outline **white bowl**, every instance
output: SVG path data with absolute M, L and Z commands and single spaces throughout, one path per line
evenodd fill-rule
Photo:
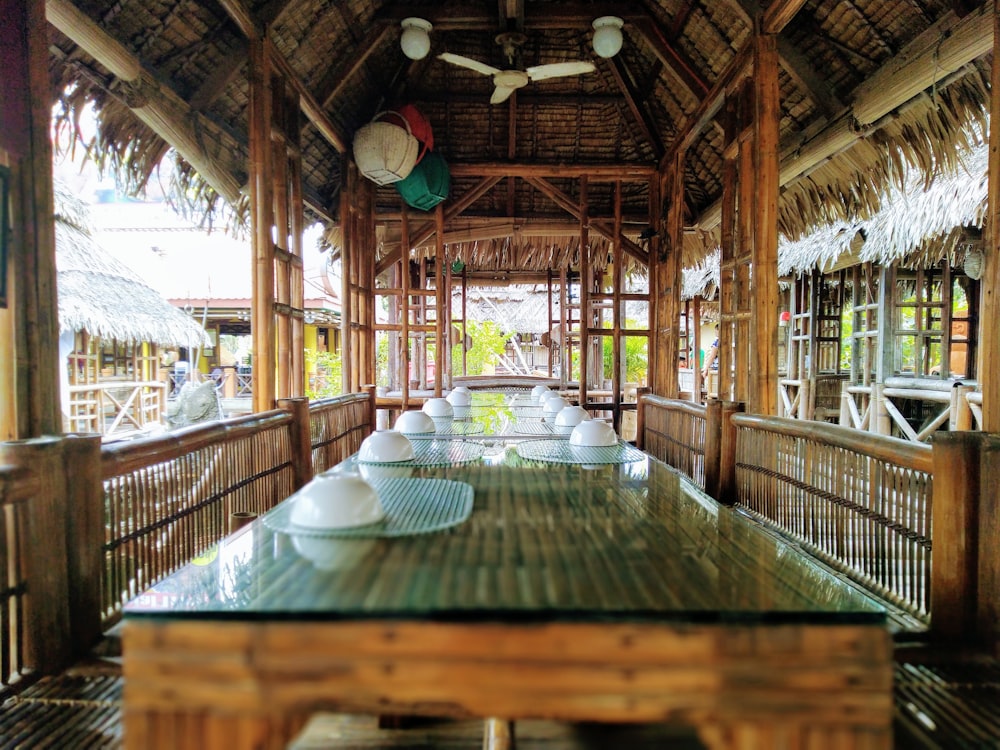
M 433 433 L 437 430 L 433 419 L 422 411 L 404 411 L 397 419 L 394 429 L 398 432 L 406 434 L 414 434 Z
M 453 388 L 453 392 L 460 392 L 472 395 L 471 394 L 471 390 L 468 387 L 463 385 L 460 385 Z
M 547 398 L 542 405 L 543 414 L 545 418 L 550 420 L 555 418 L 557 414 L 570 404 L 564 399 L 556 395 L 553 397 Z
M 433 418 L 450 418 L 454 416 L 454 410 L 452 404 L 443 398 L 431 398 L 426 400 L 422 408 L 424 413 Z
M 547 394 L 553 393 L 549 388 L 543 385 L 536 385 L 531 392 L 531 400 L 534 402 L 539 402 L 543 400 Z
M 612 426 L 603 420 L 591 420 L 579 423 L 574 427 L 569 439 L 571 445 L 585 447 L 592 447 L 613 446 L 617 444 L 618 438 Z
M 590 413 L 582 407 L 578 406 L 567 406 L 557 413 L 555 420 L 555 425 L 561 427 L 573 427 L 582 422 L 591 420 Z
M 467 391 L 460 391 L 455 388 L 446 398 L 447 402 L 454 407 L 468 407 L 471 403 L 471 394 Z
M 291 523 L 300 527 L 315 528 L 349 528 L 371 524 L 383 520 L 385 513 L 375 489 L 357 473 L 343 471 L 318 475 L 292 496 L 293 505 L 290 516 Z
M 363 462 L 378 463 L 390 463 L 404 461 L 414 458 L 414 452 L 412 444 L 406 436 L 400 432 L 391 430 L 373 432 L 364 439 L 359 449 L 358 460 Z

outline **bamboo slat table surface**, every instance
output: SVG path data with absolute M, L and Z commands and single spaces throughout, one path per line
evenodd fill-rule
M 465 481 L 474 487 L 474 511 L 464 524 L 444 532 L 388 539 L 312 539 L 309 549 L 259 519 L 126 606 L 124 635 L 125 747 L 283 747 L 314 711 L 639 722 L 660 721 L 694 726 L 707 747 L 891 747 L 892 641 L 881 605 L 741 514 L 716 504 L 678 473 L 654 459 L 596 466 L 525 461 L 510 443 L 493 441 L 480 460 L 459 465 L 396 469 L 413 476 Z

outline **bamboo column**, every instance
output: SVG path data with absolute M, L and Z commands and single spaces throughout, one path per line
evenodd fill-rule
M 702 385 L 700 355 L 701 347 L 701 298 L 697 294 L 692 301 L 693 317 L 691 336 L 691 350 L 688 354 L 688 362 L 692 369 L 693 381 L 692 401 L 696 403 L 700 402 Z
M 340 199 L 339 216 L 341 231 L 341 339 L 342 387 L 343 393 L 351 393 L 353 389 L 350 364 L 354 357 L 352 329 L 352 322 L 354 318 L 350 278 L 353 264 L 352 250 L 353 240 L 350 197 L 355 188 L 354 164 L 346 154 L 341 160 L 341 171 L 342 181 Z
M 377 355 L 375 321 L 375 266 L 376 244 L 375 213 L 375 184 L 368 180 L 364 180 L 361 197 L 362 209 L 359 213 L 359 220 L 363 222 L 360 234 L 364 241 L 358 248 L 359 285 L 360 307 L 362 314 L 359 327 L 362 353 L 359 386 L 374 385 L 377 377 L 376 359 Z
M 453 321 L 452 308 L 452 291 L 453 279 L 450 260 L 446 257 L 444 265 L 445 291 L 445 320 L 444 324 L 445 334 L 445 342 L 444 361 L 446 366 L 445 373 L 444 387 L 448 389 L 452 388 L 453 369 L 452 342 Z
M 732 331 L 735 320 L 735 297 L 737 259 L 739 252 L 737 245 L 736 220 L 737 216 L 738 174 L 737 162 L 739 145 L 737 140 L 736 103 L 735 96 L 726 98 L 724 123 L 726 148 L 723 155 L 721 220 L 720 231 L 720 268 L 719 315 L 716 392 L 718 398 L 724 400 L 732 397 L 731 375 L 732 363 Z
M 988 190 L 986 230 L 984 234 L 984 267 L 981 282 L 981 298 L 980 321 L 995 321 L 1000 319 L 1000 13 L 993 11 L 993 51 L 991 73 L 990 120 L 988 164 Z M 982 412 L 982 431 L 990 433 L 1000 432 L 1000 367 L 995 366 L 1000 360 L 1000 327 L 993 325 L 982 326 L 983 335 L 980 343 L 976 374 L 980 381 L 983 395 Z
M 559 323 L 560 343 L 560 387 L 564 389 L 568 383 L 570 372 L 569 341 L 569 326 L 567 321 L 568 311 L 568 295 L 567 291 L 569 270 L 565 265 L 560 271 L 560 319 Z
M 0 26 L 0 40 L 18 65 L 4 71 L 7 87 L 0 119 L 0 165 L 10 165 L 11 240 L 7 260 L 7 308 L 0 310 L 0 393 L 4 393 L 0 408 L 0 439 L 24 438 L 62 432 L 60 403 L 58 333 L 51 141 L 49 132 L 51 94 L 49 77 L 48 32 L 44 3 L 37 0 L 16 0 L 6 5 L 10 14 Z
M 622 253 L 620 238 L 622 221 L 621 196 L 621 181 L 616 181 L 614 195 L 614 238 L 612 242 L 613 267 L 612 272 L 612 308 L 613 312 L 612 327 L 612 404 L 613 424 L 615 431 L 621 434 L 622 422 L 621 401 L 627 371 L 622 344 L 622 321 L 624 310 L 621 296 L 623 284 Z
M 435 241 L 435 360 L 434 397 L 442 397 L 443 371 L 445 365 L 446 336 L 445 329 L 445 302 L 446 286 L 444 276 L 444 227 L 443 206 L 439 203 L 435 210 L 435 224 L 436 228 Z
M 648 318 L 650 322 L 650 332 L 647 341 L 647 361 L 648 365 L 647 382 L 651 393 L 658 395 L 667 395 L 660 387 L 660 369 L 658 365 L 658 326 L 659 316 L 660 264 L 659 260 L 660 250 L 660 176 L 657 171 L 648 182 L 649 200 L 648 208 L 650 225 L 655 231 L 648 245 Z
M 411 312 L 410 291 L 410 277 L 409 216 L 406 203 L 402 200 L 400 235 L 401 256 L 400 260 L 401 298 L 400 310 L 401 318 L 401 351 L 400 374 L 402 396 L 401 407 L 403 411 L 407 410 L 409 402 L 410 378 L 410 333 L 409 329 Z
M 682 264 L 683 252 L 683 188 L 685 149 L 678 149 L 671 167 L 672 171 L 668 176 L 669 204 L 666 227 L 669 246 L 665 263 L 660 263 L 663 274 L 660 278 L 663 316 L 659 330 L 663 335 L 656 343 L 657 350 L 663 354 L 661 361 L 663 368 L 661 375 L 666 394 L 671 398 L 679 397 L 679 362 L 678 351 L 681 309 Z
M 553 277 L 552 270 L 548 269 L 546 278 L 547 284 L 547 332 L 548 338 L 547 373 L 550 378 L 553 376 L 553 356 L 552 358 L 553 342 L 551 333 L 553 322 Z M 464 303 L 464 286 L 463 288 L 463 305 Z M 465 313 L 463 308 L 463 318 Z M 463 365 L 463 375 L 464 373 L 464 363 Z
M 780 104 L 779 97 L 777 35 L 762 33 L 758 17 L 754 51 L 755 151 L 756 155 L 755 228 L 752 262 L 752 326 L 749 410 L 754 413 L 773 415 L 777 412 L 778 386 L 778 257 L 777 208 L 779 184 L 779 138 Z
M 590 306 L 591 273 L 589 247 L 588 200 L 588 177 L 582 176 L 580 182 L 580 311 L 579 317 L 580 353 L 579 405 L 587 409 L 588 395 L 588 380 L 590 360 L 589 353 L 590 338 L 589 333 L 591 321 Z
M 463 266 L 461 279 L 462 287 L 461 307 L 462 321 L 462 372 L 463 376 L 468 375 L 467 367 L 468 343 L 467 308 L 468 282 L 467 269 Z
M 274 247 L 272 237 L 273 215 L 271 130 L 272 113 L 269 46 L 265 39 L 249 40 L 249 111 L 251 221 L 254 257 L 252 276 L 253 295 L 251 320 L 253 355 L 253 409 L 258 412 L 273 409 L 276 397 L 275 370 L 276 365 L 274 308 L 275 298 Z

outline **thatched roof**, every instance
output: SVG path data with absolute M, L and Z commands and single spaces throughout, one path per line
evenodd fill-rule
M 103 250 L 92 238 L 85 205 L 82 201 L 62 190 L 56 189 L 56 249 L 59 324 L 61 332 L 85 331 L 94 336 L 126 342 L 147 342 L 169 345 L 196 346 L 209 342 L 204 331 L 193 319 L 174 307 L 143 281 L 128 267 Z
M 746 0 L 655 0 L 601 6 L 557 0 L 514 0 L 500 4 L 487 0 L 400 3 L 393 0 L 298 0 L 225 4 L 176 0 L 47 0 L 50 20 L 66 4 L 80 11 L 136 64 L 117 66 L 63 20 L 51 35 L 53 80 L 66 102 L 64 125 L 71 125 L 85 101 L 94 100 L 102 120 L 98 154 L 140 186 L 169 149 L 153 128 L 162 105 L 188 135 L 188 152 L 180 159 L 174 195 L 205 210 L 226 196 L 236 221 L 245 219 L 248 137 L 247 27 L 268 28 L 274 55 L 316 106 L 301 130 L 304 192 L 311 215 L 337 222 L 343 158 L 357 130 L 379 112 L 406 102 L 416 104 L 433 125 L 435 147 L 453 169 L 448 207 L 490 178 L 483 165 L 542 165 L 553 169 L 539 180 L 507 175 L 486 187 L 445 230 L 453 235 L 448 256 L 485 269 L 544 268 L 576 256 L 579 233 L 565 206 L 579 201 L 580 181 L 566 166 L 655 169 L 672 149 L 705 98 L 753 34 Z M 780 34 L 781 231 L 794 238 L 822 223 L 870 214 L 879 209 L 879 194 L 901 181 L 906 163 L 928 176 L 962 149 L 962 125 L 984 119 L 994 3 L 975 0 L 808 0 Z M 509 27 L 525 32 L 518 63 L 527 66 L 574 59 L 594 62 L 596 72 L 532 83 L 501 105 L 490 105 L 490 78 L 438 59 L 446 51 L 507 68 L 495 36 Z M 720 114 L 701 131 L 687 150 L 684 198 L 688 224 L 706 231 L 717 228 L 724 146 Z M 622 212 L 628 237 L 637 235 L 650 217 L 649 178 L 622 181 Z M 625 20 L 623 49 L 610 61 L 596 56 L 590 46 L 591 20 L 609 12 Z M 433 21 L 430 56 L 413 63 L 400 52 L 400 20 L 411 14 Z M 588 191 L 591 242 L 599 258 L 605 255 L 593 223 L 612 220 L 615 185 L 608 177 L 590 179 Z M 390 185 L 374 191 L 386 248 L 398 241 L 400 198 Z M 692 267 L 716 245 L 703 232 L 686 234 L 683 262 Z M 919 66 L 905 82 L 890 76 L 900 54 Z M 460 240 L 461 220 L 479 224 Z M 246 9 L 234 20 L 224 7 Z M 510 221 L 510 229 L 487 226 Z
M 829 268 L 844 256 L 855 262 L 873 261 L 885 264 L 902 260 L 912 263 L 935 263 L 946 257 L 954 259 L 960 245 L 967 241 L 967 228 L 981 229 L 986 215 L 988 146 L 982 143 L 962 154 L 955 165 L 944 168 L 929 186 L 918 170 L 908 170 L 902 189 L 895 187 L 878 195 L 879 210 L 869 217 L 831 223 L 794 242 L 784 242 L 779 245 L 779 275 L 785 275 L 815 268 Z

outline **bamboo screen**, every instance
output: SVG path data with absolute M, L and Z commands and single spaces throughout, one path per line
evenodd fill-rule
M 664 462 L 683 472 L 701 488 L 705 489 L 705 447 L 707 416 L 705 405 L 647 395 L 641 401 L 645 411 L 644 434 L 644 450 Z
M 105 446 L 102 452 L 105 505 L 104 584 L 102 588 L 103 627 L 107 629 L 120 618 L 122 604 L 207 550 L 227 534 L 230 514 L 236 512 L 264 513 L 294 491 L 293 416 L 286 412 L 268 412 L 192 428 L 160 438 Z
M 738 504 L 797 539 L 810 552 L 923 622 L 929 622 L 930 600 L 932 464 L 930 447 L 831 425 L 776 418 L 736 415 L 731 418 L 737 429 L 736 468 Z
M 26 607 L 29 582 L 24 559 L 24 545 L 28 542 L 26 505 L 38 490 L 33 478 L 27 471 L 0 465 L 0 700 L 6 695 L 9 686 L 20 679 L 31 665 L 26 663 L 26 642 L 30 635 L 27 631 Z
M 371 431 L 371 400 L 367 394 L 351 394 L 316 402 L 310 404 L 310 429 L 313 473 L 319 473 L 339 463 L 357 451 L 362 441 Z

